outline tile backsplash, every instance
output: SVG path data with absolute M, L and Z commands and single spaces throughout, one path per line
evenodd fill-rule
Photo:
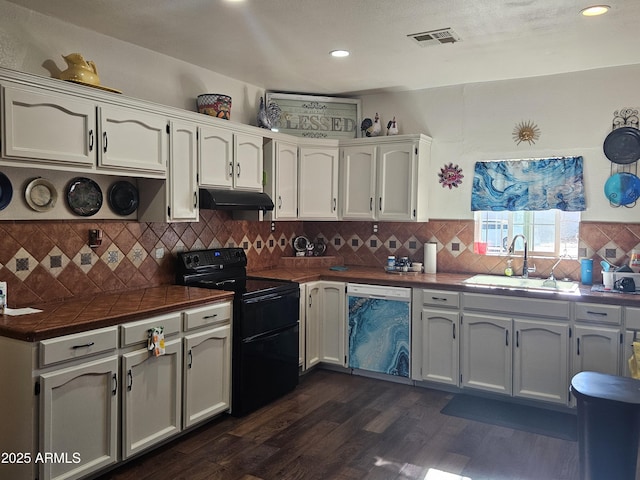
M 374 222 L 277 222 L 275 232 L 271 232 L 270 223 L 233 220 L 229 212 L 201 210 L 199 223 L 143 223 L 132 221 L 76 221 L 0 222 L 0 280 L 8 282 L 9 307 L 19 307 L 81 295 L 174 283 L 174 254 L 181 250 L 241 245 L 247 251 L 249 271 L 278 266 L 281 258 L 293 256 L 292 239 L 302 233 L 311 240 L 322 237 L 327 245 L 326 255 L 343 257 L 345 265 L 384 266 L 388 255 L 405 256 L 422 262 L 424 242 L 436 242 L 438 246 L 438 272 L 503 274 L 507 257 L 477 255 L 473 251 L 473 221 L 455 220 L 435 220 L 425 223 L 379 222 L 377 232 L 373 232 Z M 640 224 L 582 222 L 580 229 L 580 256 L 594 258 L 594 282 L 601 281 L 599 261 L 605 259 L 617 265 L 628 261 L 632 248 L 640 248 Z M 580 267 L 578 260 L 563 260 L 555 271 L 557 278 L 568 277 L 578 280 Z M 535 258 L 536 275 L 546 276 L 555 260 Z M 88 246 L 89 229 L 102 229 L 103 243 L 95 249 Z M 515 256 L 516 273 L 521 266 L 521 259 Z

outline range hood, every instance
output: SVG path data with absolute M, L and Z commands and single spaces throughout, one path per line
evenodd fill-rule
M 246 210 L 269 211 L 274 210 L 274 205 L 272 200 L 267 194 L 260 192 L 252 192 L 228 190 L 216 189 L 200 189 L 200 208 L 216 210 Z

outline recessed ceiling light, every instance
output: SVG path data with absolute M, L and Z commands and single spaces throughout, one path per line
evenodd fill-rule
M 596 16 L 601 15 L 607 13 L 610 8 L 610 6 L 606 5 L 595 5 L 583 9 L 579 12 L 584 16 Z
M 330 55 L 334 57 L 346 57 L 350 55 L 350 52 L 345 50 L 334 50 L 330 52 Z

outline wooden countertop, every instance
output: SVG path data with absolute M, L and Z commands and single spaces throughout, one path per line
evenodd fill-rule
M 97 328 L 101 328 L 181 309 L 193 307 L 217 301 L 230 300 L 234 297 L 231 292 L 173 285 L 168 285 L 136 290 L 97 294 L 92 296 L 78 297 L 59 302 L 32 305 L 43 312 L 16 316 L 0 315 L 0 335 L 26 341 L 37 341 L 58 336 L 81 332 Z
M 527 291 L 516 289 L 482 286 L 474 286 L 462 282 L 476 274 L 463 274 L 445 273 L 429 274 L 419 273 L 390 274 L 379 268 L 355 266 L 347 266 L 347 271 L 333 271 L 324 265 L 323 267 L 282 267 L 250 272 L 250 276 L 258 276 L 296 281 L 302 283 L 318 280 L 323 280 L 374 284 L 394 286 L 452 290 L 473 293 L 487 293 L 511 296 L 599 303 L 640 307 L 640 295 L 621 293 L 592 292 L 590 286 L 581 286 L 579 294 L 571 294 L 548 291 Z

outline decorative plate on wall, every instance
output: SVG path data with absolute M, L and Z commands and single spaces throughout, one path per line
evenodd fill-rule
M 0 172 L 0 210 L 4 209 L 8 206 L 11 201 L 13 192 L 12 184 L 7 176 Z
M 44 212 L 53 209 L 57 201 L 58 194 L 53 184 L 48 180 L 41 178 L 36 178 L 28 183 L 25 189 L 25 199 L 28 205 L 35 211 Z
M 620 127 L 609 133 L 605 139 L 603 146 L 604 153 L 611 162 L 618 164 L 629 164 L 635 162 L 640 159 L 640 130 L 633 127 Z
M 119 181 L 110 186 L 108 197 L 109 205 L 116 214 L 123 216 L 129 215 L 137 209 L 139 201 L 138 189 L 131 183 L 127 181 Z
M 640 196 L 640 178 L 633 174 L 625 172 L 621 172 L 613 175 L 606 181 L 604 189 L 605 195 L 612 205 L 617 206 L 632 206 Z
M 70 181 L 67 187 L 67 193 L 66 197 L 69 208 L 78 215 L 83 216 L 89 216 L 93 215 L 99 211 L 102 205 L 103 201 L 102 191 L 97 183 L 90 179 L 82 177 L 76 177 Z

